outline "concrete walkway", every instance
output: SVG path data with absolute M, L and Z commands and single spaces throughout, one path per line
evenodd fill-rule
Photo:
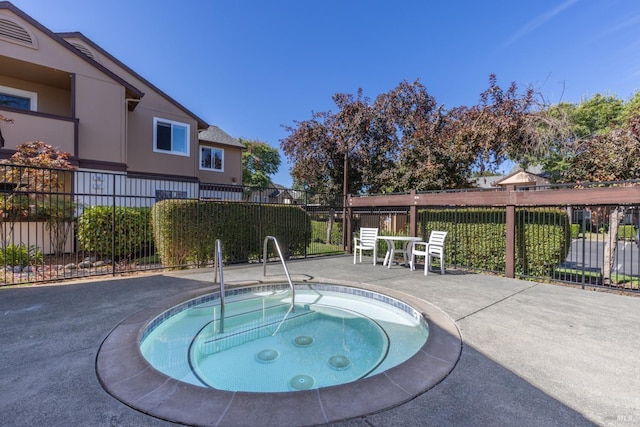
M 405 404 L 383 412 L 341 422 L 339 426 L 589 426 L 640 426 L 640 298 L 555 285 L 521 281 L 449 270 L 445 276 L 433 273 L 426 277 L 421 272 L 395 265 L 390 269 L 371 265 L 370 258 L 354 266 L 351 257 L 341 256 L 289 262 L 291 274 L 366 283 L 394 289 L 428 301 L 441 309 L 457 323 L 463 338 L 463 349 L 459 362 L 450 375 L 434 388 Z M 103 340 L 116 325 L 155 301 L 212 284 L 212 269 L 206 269 L 46 286 L 42 285 L 20 288 L 0 288 L 0 424 L 8 426 L 162 426 L 171 424 L 143 414 L 126 406 L 103 390 L 95 373 L 96 356 Z M 261 279 L 262 265 L 225 267 L 225 281 Z M 268 264 L 268 275 L 282 275 L 281 265 Z

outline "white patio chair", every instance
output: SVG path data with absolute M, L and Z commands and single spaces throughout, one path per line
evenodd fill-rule
M 359 257 L 361 263 L 362 261 L 362 251 L 373 251 L 373 265 L 376 265 L 377 261 L 377 244 L 378 228 L 361 228 L 359 237 L 354 236 L 354 243 L 353 247 L 354 259 L 354 264 L 356 264 L 356 257 L 359 250 Z
M 444 262 L 445 240 L 448 232 L 442 231 L 432 231 L 428 242 L 421 241 L 413 243 L 411 254 L 411 269 L 415 271 L 415 260 L 416 256 L 425 256 L 424 275 L 427 275 L 431 267 L 432 258 L 440 258 L 440 270 L 441 274 L 445 274 Z

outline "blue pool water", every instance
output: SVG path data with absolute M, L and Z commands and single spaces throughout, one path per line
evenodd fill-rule
M 140 344 L 142 353 L 152 366 L 163 373 L 186 383 L 230 391 L 269 392 L 306 390 L 346 383 L 382 372 L 405 361 L 419 350 L 428 339 L 428 328 L 423 316 L 406 304 L 390 297 L 370 291 L 338 285 L 296 285 L 296 304 L 292 310 L 290 290 L 282 285 L 263 286 L 227 291 L 224 315 L 220 313 L 219 294 L 212 294 L 184 303 L 165 312 L 147 326 Z

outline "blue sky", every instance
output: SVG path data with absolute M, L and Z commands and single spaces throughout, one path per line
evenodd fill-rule
M 577 102 L 596 93 L 613 94 L 626 100 L 640 88 L 640 0 L 490 0 L 482 2 L 470 0 L 330 0 L 316 1 L 294 0 L 108 0 L 12 0 L 13 4 L 55 32 L 79 31 L 207 122 L 217 125 L 234 137 L 262 140 L 277 148 L 287 133 L 281 126 L 310 118 L 313 111 L 336 110 L 330 96 L 337 92 L 355 94 L 360 87 L 371 100 L 402 82 L 420 80 L 437 102 L 449 108 L 476 103 L 481 92 L 488 87 L 488 75 L 495 73 L 504 88 L 514 81 L 522 88 L 531 86 L 540 91 L 548 102 Z M 282 166 L 273 181 L 287 186 L 291 184 L 288 161 L 282 154 Z

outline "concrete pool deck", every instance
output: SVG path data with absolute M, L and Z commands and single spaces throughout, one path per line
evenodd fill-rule
M 435 305 L 455 321 L 463 339 L 461 358 L 448 376 L 428 391 L 399 406 L 377 413 L 333 423 L 337 426 L 412 426 L 416 425 L 505 426 L 631 426 L 640 425 L 640 298 L 631 296 L 468 273 L 449 269 L 444 277 L 435 272 L 426 277 L 421 272 L 395 265 L 390 269 L 365 261 L 354 266 L 350 255 L 288 262 L 291 274 L 369 284 L 407 294 Z M 104 390 L 96 374 L 96 360 L 101 344 L 116 326 L 155 302 L 212 285 L 212 268 L 53 285 L 0 289 L 0 411 L 3 426 L 164 426 L 173 424 L 144 414 L 125 405 Z M 262 279 L 262 265 L 225 267 L 225 282 Z M 267 276 L 283 274 L 281 264 L 269 263 Z M 302 401 L 300 411 L 306 410 Z

